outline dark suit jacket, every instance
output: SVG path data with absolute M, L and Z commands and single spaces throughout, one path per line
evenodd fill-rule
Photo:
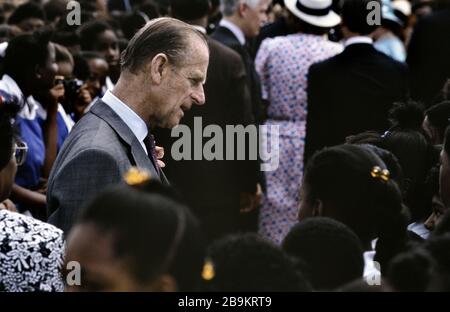
M 450 9 L 439 11 L 427 17 L 420 21 L 415 28 L 409 45 L 407 62 L 410 68 L 411 84 L 411 94 L 414 99 L 422 101 L 428 106 L 433 105 L 432 101 L 440 90 L 441 91 L 446 80 L 450 78 Z
M 190 204 L 194 212 L 199 218 L 209 239 L 213 239 L 240 229 L 242 221 L 246 219 L 239 215 L 239 195 L 241 191 L 255 192 L 257 181 L 258 165 L 257 161 L 205 160 L 186 160 L 176 161 L 171 158 L 170 151 L 174 142 L 179 138 L 170 138 L 170 131 L 158 128 L 155 134 L 157 145 L 164 146 L 166 153 L 164 160 L 166 164 L 165 171 L 172 184 L 180 191 Z M 225 136 L 225 126 L 241 124 L 245 126 L 254 123 L 246 80 L 246 74 L 243 62 L 237 53 L 218 42 L 209 38 L 210 59 L 206 83 L 204 87 L 206 101 L 205 105 L 192 107 L 185 115 L 181 121 L 181 125 L 187 125 L 194 134 L 194 117 L 201 117 L 203 128 L 209 125 L 217 125 L 221 127 Z M 256 214 L 252 219 L 256 227 Z M 210 140 L 205 138 L 203 144 Z
M 159 177 L 152 163 L 139 142 L 131 130 L 113 110 L 103 102 L 99 100 L 92 108 L 74 127 L 65 142 L 55 162 L 49 178 L 47 197 L 47 201 L 49 213 L 49 223 L 59 227 L 67 233 L 75 221 L 84 202 L 101 191 L 106 186 L 121 182 L 124 175 L 132 165 L 149 171 L 154 179 L 161 180 L 164 184 L 168 183 L 163 174 Z
M 395 61 L 389 57 L 375 50 L 371 44 L 355 44 L 347 47 L 341 54 L 319 63 L 315 64 L 310 67 L 308 78 L 308 109 L 305 154 L 305 162 L 311 157 L 314 152 L 326 146 L 331 146 L 344 143 L 346 136 L 360 133 L 368 130 L 385 131 L 389 127 L 388 118 L 388 112 L 394 101 L 404 100 L 407 90 L 407 66 Z
M 211 36 L 211 37 L 237 52 L 241 57 L 244 63 L 246 70 L 252 105 L 253 114 L 257 123 L 262 123 L 266 118 L 266 107 L 261 99 L 261 86 L 259 77 L 255 69 L 254 60 L 251 56 L 251 49 L 250 45 L 246 46 L 242 46 L 239 41 L 231 31 L 225 27 L 219 26 Z

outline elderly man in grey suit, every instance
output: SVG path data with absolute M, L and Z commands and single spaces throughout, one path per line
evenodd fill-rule
M 76 219 L 83 203 L 108 185 L 120 182 L 132 165 L 149 171 L 153 178 L 159 180 L 163 183 L 168 183 L 157 162 L 154 141 L 149 129 L 156 126 L 170 128 L 177 125 L 184 114 L 193 104 L 202 105 L 205 101 L 203 87 L 205 82 L 209 59 L 209 51 L 205 36 L 191 26 L 175 19 L 161 18 L 147 23 L 131 40 L 121 59 L 122 73 L 114 89 L 106 93 L 78 123 L 71 132 L 57 158 L 49 179 L 47 198 L 49 213 L 49 222 L 67 232 Z

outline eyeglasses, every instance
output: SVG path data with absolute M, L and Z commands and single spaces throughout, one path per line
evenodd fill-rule
M 22 165 L 25 162 L 28 150 L 28 147 L 26 143 L 22 141 L 16 141 L 13 148 L 13 152 L 12 157 L 14 157 L 17 165 L 18 166 Z

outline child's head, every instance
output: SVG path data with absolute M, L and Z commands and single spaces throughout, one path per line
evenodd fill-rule
M 68 238 L 66 261 L 78 261 L 83 269 L 83 273 L 81 286 L 72 288 L 74 290 L 131 291 L 195 291 L 200 280 L 204 257 L 204 246 L 198 223 L 188 209 L 173 198 L 168 197 L 170 193 L 154 182 L 142 187 L 116 186 L 102 193 L 87 206 Z
M 359 238 L 345 225 L 333 219 L 317 217 L 318 218 L 310 218 L 299 223 L 292 228 L 284 240 L 282 246 L 283 250 L 303 263 L 305 275 L 310 281 L 314 289 L 321 290 L 332 290 L 352 281 L 362 277 L 364 267 L 363 250 Z
M 231 291 L 235 292 L 244 291 L 306 291 L 310 290 L 309 284 L 297 269 L 294 261 L 278 247 L 267 241 L 255 234 L 241 234 L 224 238 L 212 244 L 209 249 L 208 258 L 213 268 L 214 274 L 208 278 L 205 285 L 206 289 L 212 291 Z
M 309 217 L 320 216 L 333 218 L 347 225 L 360 239 L 365 249 L 370 249 L 370 244 L 372 240 L 378 237 L 377 256 L 386 260 L 402 247 L 405 239 L 405 232 L 406 222 L 403 212 L 402 196 L 397 185 L 390 175 L 383 161 L 372 151 L 361 146 L 351 145 L 340 145 L 320 151 L 313 156 L 306 169 L 300 195 L 301 201 L 299 215 L 300 222 Z

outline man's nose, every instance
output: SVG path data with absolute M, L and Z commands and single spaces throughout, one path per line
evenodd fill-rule
M 193 101 L 194 99 L 194 104 L 199 105 L 203 105 L 205 102 L 205 97 L 203 85 L 200 85 L 198 89 L 192 95 Z

